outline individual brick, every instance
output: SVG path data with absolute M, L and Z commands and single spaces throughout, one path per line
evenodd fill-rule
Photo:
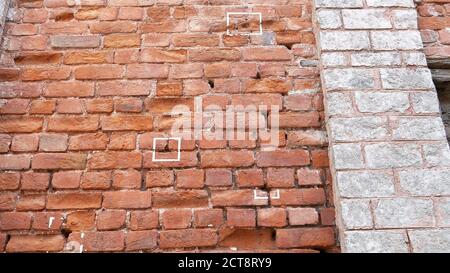
M 95 211 L 77 211 L 70 213 L 67 215 L 66 226 L 68 229 L 75 231 L 80 231 L 91 230 L 95 228 Z
M 191 224 L 192 218 L 192 211 L 188 209 L 169 209 L 171 210 L 166 210 L 162 212 L 162 224 L 165 229 L 184 229 L 188 228 Z
M 256 225 L 256 214 L 255 210 L 251 209 L 233 209 L 229 208 L 231 209 L 227 209 L 227 215 L 226 213 L 227 222 L 226 222 L 228 226 L 237 227 L 255 227 Z
M 203 209 L 201 210 L 194 210 L 194 218 L 193 222 L 195 227 L 218 227 L 222 225 L 224 220 L 223 210 L 219 209 Z
M 79 187 L 80 186 L 81 176 L 81 171 L 68 171 L 66 172 L 58 172 L 53 174 L 51 183 L 53 188 L 58 189 L 75 189 Z
M 311 225 L 318 224 L 319 220 L 319 216 L 317 212 L 314 208 L 288 208 L 287 211 L 288 212 L 289 224 L 295 226 Z
M 58 252 L 63 250 L 65 240 L 62 235 L 16 235 L 11 237 L 11 238 L 8 242 L 6 249 L 7 252 Z
M 299 228 L 281 229 L 277 229 L 276 234 L 276 243 L 279 248 L 289 248 L 304 247 L 325 248 L 331 246 L 335 243 L 334 233 L 333 229 L 326 227 L 328 228 Z
M 158 227 L 159 223 L 159 215 L 157 210 L 147 210 L 143 211 L 131 211 L 129 226 L 131 230 L 141 230 L 154 229 Z
M 125 225 L 125 224 L 127 213 L 125 210 L 106 210 L 98 213 L 97 218 L 97 229 L 100 230 L 115 230 L 119 229 Z
M 67 146 L 68 138 L 67 134 L 41 134 L 39 138 L 39 149 L 40 151 L 49 152 L 62 152 L 67 150 Z
M 257 220 L 258 226 L 271 227 L 283 227 L 287 225 L 287 213 L 285 209 L 281 208 L 267 208 L 265 209 L 259 209 L 257 212 Z
M 150 208 L 152 200 L 150 191 L 119 191 L 115 192 L 103 192 L 103 207 L 107 208 L 116 209 L 122 208 L 135 209 Z
M 129 251 L 140 251 L 151 250 L 157 247 L 158 234 L 157 231 L 131 231 L 126 233 L 126 250 Z

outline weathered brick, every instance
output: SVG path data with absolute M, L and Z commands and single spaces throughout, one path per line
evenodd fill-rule
M 185 230 L 161 231 L 160 234 L 160 247 L 164 249 L 167 248 L 193 247 L 201 247 L 214 246 L 217 244 L 218 238 L 215 230 L 207 229 L 187 229 Z
M 280 199 L 271 199 L 271 205 L 276 206 L 296 206 L 317 205 L 325 203 L 325 191 L 321 188 L 311 188 L 307 189 L 280 189 L 279 192 Z
M 84 248 L 87 252 L 118 251 L 122 251 L 125 246 L 125 236 L 123 231 L 105 231 L 101 232 L 86 232 L 83 241 Z
M 71 230 L 76 231 L 80 231 L 91 230 L 95 228 L 95 220 L 96 216 L 94 211 L 76 211 L 67 215 L 66 226 L 68 228 Z
M 262 167 L 277 167 L 300 166 L 304 166 L 309 164 L 310 162 L 309 152 L 304 150 L 280 150 L 276 151 L 268 151 L 258 152 L 256 156 L 256 160 L 257 166 Z
M 214 191 L 211 194 L 211 200 L 212 204 L 216 207 L 239 206 L 260 206 L 267 205 L 268 201 L 267 199 L 255 199 L 255 194 L 253 190 L 247 189 L 249 190 L 236 190 Z
M 39 149 L 40 151 L 51 152 L 59 152 L 66 151 L 67 149 L 68 136 L 65 134 L 41 134 L 39 138 Z
M 319 216 L 317 212 L 314 208 L 290 208 L 287 210 L 289 219 L 289 224 L 295 226 L 310 225 L 317 224 L 319 221 Z
M 117 192 L 106 192 L 103 194 L 104 198 L 103 203 L 103 207 L 108 208 L 130 208 L 134 209 L 141 208 L 150 208 L 152 200 L 150 191 L 119 191 Z
M 87 66 L 81 66 L 74 69 L 74 75 L 76 79 L 83 80 L 96 80 L 115 79 L 123 77 L 123 67 L 116 65 L 89 65 Z
M 16 235 L 11 237 L 11 238 L 8 242 L 6 249 L 7 252 L 58 252 L 63 250 L 65 238 L 61 235 Z
M 153 120 L 152 116 L 120 115 L 105 117 L 101 119 L 101 126 L 104 131 L 116 131 L 137 130 L 135 131 L 151 130 L 153 126 Z
M 133 230 L 139 230 L 154 229 L 158 227 L 159 221 L 159 215 L 157 210 L 153 211 L 132 211 L 130 217 L 129 227 Z
M 26 230 L 30 229 L 32 220 L 32 216 L 30 213 L 26 212 L 3 212 L 1 213 L 0 214 L 0 230 Z
M 115 230 L 119 229 L 125 225 L 126 217 L 127 214 L 125 210 L 105 210 L 107 211 L 102 211 L 98 213 L 97 218 L 97 229 L 100 230 Z
M 79 132 L 96 131 L 98 128 L 98 117 L 94 116 L 80 117 L 60 116 L 58 117 L 51 117 L 48 121 L 48 126 L 47 124 L 48 131 L 61 132 Z
M 66 36 L 51 36 L 51 46 L 57 48 L 94 48 L 99 47 L 100 43 L 100 36 L 96 35 L 80 36 L 68 36 L 64 35 Z
M 106 152 L 101 152 L 95 153 L 89 158 L 88 163 L 88 167 L 91 169 L 117 169 L 136 168 L 140 168 L 142 165 L 142 154 L 138 152 L 134 151 L 130 152 L 116 151 L 110 151 Z
M 278 229 L 276 233 L 276 242 L 278 247 L 283 248 L 308 247 L 324 248 L 332 246 L 335 242 L 335 237 L 333 229 L 329 228 L 292 228 L 290 229 Z
M 219 227 L 223 222 L 223 211 L 220 209 L 204 209 L 200 210 L 195 210 L 194 213 L 194 218 L 193 222 L 195 227 Z
M 83 173 L 81 180 L 81 188 L 85 190 L 104 190 L 110 188 L 111 184 L 111 172 L 109 171 L 98 171 L 92 172 L 91 171 Z
M 16 118 L 4 117 L 0 119 L 0 132 L 3 133 L 29 133 L 39 131 L 42 129 L 43 122 L 43 118 L 31 117 L 20 117 Z
M 187 209 L 169 209 L 171 210 L 166 210 L 162 212 L 162 224 L 165 229 L 184 229 L 188 228 L 191 224 L 192 217 L 192 213 L 191 210 Z
M 53 188 L 58 189 L 75 189 L 79 187 L 80 185 L 81 175 L 81 171 L 68 171 L 66 172 L 58 172 L 53 174 L 51 183 Z
M 3 172 L 5 173 L 0 173 L 0 189 L 3 190 L 14 190 L 18 189 L 20 181 L 20 173 L 11 173 Z
M 69 153 L 65 154 L 55 153 L 41 153 L 34 156 L 32 163 L 32 168 L 35 169 L 84 169 L 86 165 L 86 158 L 87 158 L 86 154 Z
M 44 191 L 48 189 L 50 181 L 50 175 L 47 173 L 35 173 L 32 172 L 28 173 L 24 173 L 22 174 L 21 183 L 21 190 L 40 191 Z
M 201 153 L 201 161 L 202 167 L 206 168 L 219 167 L 242 167 L 251 166 L 254 162 L 254 157 L 252 152 L 248 151 L 210 151 Z
M 283 227 L 287 225 L 287 213 L 285 209 L 281 208 L 266 208 L 264 209 L 259 209 L 257 212 L 257 220 L 258 226 L 271 227 Z
M 82 209 L 99 208 L 101 207 L 102 195 L 99 193 L 55 193 L 53 194 L 49 194 L 47 198 L 47 209 Z
M 94 84 L 82 82 L 54 82 L 48 84 L 44 86 L 44 96 L 49 97 L 88 97 L 94 95 Z
M 29 155 L 0 155 L 0 170 L 22 170 L 27 169 L 30 167 L 30 163 L 31 159 Z
M 147 250 L 151 250 L 157 247 L 158 234 L 157 231 L 131 231 L 126 233 L 126 250 L 129 251 Z

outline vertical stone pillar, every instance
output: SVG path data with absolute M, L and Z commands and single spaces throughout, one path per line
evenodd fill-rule
M 330 142 L 330 154 L 335 190 L 335 201 L 341 246 L 344 252 L 450 252 L 450 155 L 435 89 L 422 49 L 423 45 L 417 26 L 417 16 L 413 0 L 315 0 L 315 16 L 320 54 L 322 83 L 325 97 L 327 125 Z
M 2 0 L 4 1 L 0 1 L 0 47 L 1 45 L 2 39 L 5 26 L 5 24 L 8 8 L 9 8 L 10 0 Z M 1 51 L 0 54 L 1 56 Z

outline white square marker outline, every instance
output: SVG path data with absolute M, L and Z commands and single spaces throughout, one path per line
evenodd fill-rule
M 153 150 L 152 161 L 155 162 L 177 162 L 181 161 L 181 137 L 161 137 L 159 138 L 154 138 L 153 141 Z M 156 144 L 157 140 L 176 140 L 178 143 L 177 154 L 177 158 L 175 159 L 157 159 L 156 156 Z
M 260 12 L 227 12 L 227 19 L 226 17 L 227 23 L 227 35 L 231 36 L 238 35 L 242 35 L 259 36 L 263 35 L 262 20 L 262 13 Z M 231 34 L 230 30 L 228 28 L 230 24 L 230 15 L 258 15 L 259 17 L 259 32 L 255 33 L 249 32 L 251 33 L 243 33 Z

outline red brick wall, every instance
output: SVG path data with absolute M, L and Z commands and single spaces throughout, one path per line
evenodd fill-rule
M 138 0 L 80 0 L 81 7 L 64 0 L 16 0 L 5 32 L 0 82 L 0 251 L 58 251 L 82 244 L 84 251 L 155 251 L 192 250 L 207 251 L 336 251 L 334 216 L 323 115 L 312 23 L 310 0 Z M 202 97 L 205 105 L 271 104 L 280 105 L 280 145 L 273 151 L 261 150 L 261 141 L 182 141 L 181 162 L 162 163 L 152 162 L 152 139 L 166 134 L 176 119 L 165 114 L 175 105 L 180 103 L 192 106 L 194 97 Z M 263 36 L 226 36 L 226 13 L 230 11 L 250 11 L 263 13 Z M 280 199 L 254 200 L 256 187 L 266 192 L 280 190 Z M 240 24 L 240 31 L 253 27 L 255 22 Z M 173 150 L 174 143 L 163 144 L 162 149 Z
M 450 0 L 423 0 L 417 7 L 419 15 L 419 28 L 422 34 L 422 38 L 425 45 L 425 53 L 428 58 L 450 58 Z

